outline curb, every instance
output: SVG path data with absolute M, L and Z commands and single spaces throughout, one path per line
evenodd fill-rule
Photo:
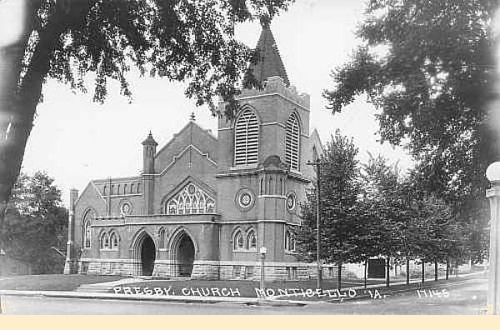
M 288 300 L 286 301 L 299 302 L 309 304 L 339 303 L 343 303 L 367 300 L 372 299 L 370 295 L 366 294 L 366 290 L 375 289 L 387 289 L 387 291 L 381 293 L 389 295 L 396 295 L 410 292 L 421 289 L 431 289 L 437 286 L 447 288 L 461 285 L 466 282 L 481 280 L 483 278 L 468 278 L 477 275 L 481 275 L 486 273 L 486 271 L 481 271 L 479 272 L 463 274 L 458 276 L 462 281 L 458 282 L 453 281 L 449 282 L 444 279 L 439 279 L 445 282 L 435 282 L 435 280 L 424 282 L 424 286 L 421 286 L 422 282 L 420 281 L 411 281 L 408 287 L 406 282 L 400 281 L 392 283 L 392 287 L 388 287 L 384 284 L 375 284 L 369 285 L 365 288 L 364 286 L 360 286 L 345 288 L 343 290 L 353 289 L 359 291 L 364 291 L 363 293 L 352 298 L 346 299 L 339 299 L 339 298 L 320 300 Z M 275 296 L 274 299 L 285 299 L 296 298 L 296 296 L 290 295 Z M 405 285 L 398 289 L 393 288 L 397 285 Z M 418 285 L 418 287 L 411 286 L 413 285 Z
M 0 296 L 29 296 L 42 297 L 65 298 L 94 299 L 130 300 L 137 301 L 157 301 L 170 302 L 193 303 L 227 303 L 251 305 L 262 306 L 273 306 L 277 307 L 292 306 L 300 307 L 308 304 L 305 302 L 282 300 L 251 298 L 242 297 L 238 298 L 228 297 L 209 297 L 187 296 L 176 296 L 133 294 L 97 293 L 83 292 L 61 291 L 27 291 L 5 290 L 0 290 Z
M 273 306 L 277 307 L 294 306 L 298 307 L 313 304 L 334 303 L 339 301 L 334 299 L 320 301 L 314 300 L 309 301 L 305 300 L 304 301 L 285 298 L 293 298 L 289 296 L 280 296 L 264 299 L 255 297 L 251 298 L 247 297 L 211 297 L 189 296 L 146 294 L 120 294 L 100 292 L 59 291 L 29 291 L 7 290 L 0 290 L 0 296 L 32 296 L 62 298 L 97 299 L 127 300 L 142 301 L 156 301 L 171 302 L 194 303 L 229 303 L 262 306 Z M 399 290 L 391 290 L 390 294 L 396 294 L 416 290 L 413 286 L 412 288 L 403 288 Z M 369 295 L 363 295 L 350 299 L 344 301 L 344 302 L 370 299 Z M 384 288 L 385 284 L 376 284 L 374 285 L 369 285 L 366 289 Z M 461 275 L 462 278 L 486 273 L 485 271 Z M 439 283 L 439 285 L 450 286 L 459 285 L 452 282 Z M 352 289 L 361 290 L 365 290 L 364 287 L 352 287 Z M 425 282 L 429 284 L 426 288 L 432 287 L 435 282 Z M 415 284 L 420 282 L 412 282 L 409 284 Z M 399 281 L 392 284 L 397 285 Z M 475 279 L 466 279 L 470 281 Z M 400 283 L 406 284 L 404 281 Z

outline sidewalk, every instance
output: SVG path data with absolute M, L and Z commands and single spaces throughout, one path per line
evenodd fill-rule
M 268 297 L 264 299 L 256 297 L 237 297 L 207 296 L 183 295 L 153 294 L 136 293 L 126 294 L 109 293 L 109 290 L 118 285 L 135 283 L 139 283 L 146 280 L 138 278 L 132 279 L 124 279 L 117 281 L 84 285 L 79 291 L 35 291 L 13 290 L 0 290 L 0 296 L 11 296 L 15 295 L 26 296 L 40 296 L 66 298 L 93 299 L 108 299 L 131 300 L 139 301 L 143 300 L 152 301 L 188 302 L 205 303 L 230 303 L 252 305 L 289 306 L 303 306 L 307 304 L 317 304 L 330 303 L 338 301 L 344 301 L 344 303 L 364 299 L 371 299 L 370 295 L 365 290 L 378 290 L 384 294 L 390 296 L 394 296 L 400 294 L 417 290 L 419 282 L 413 280 L 408 287 L 405 281 L 391 283 L 391 287 L 386 288 L 384 284 L 375 284 L 367 286 L 367 289 L 362 286 L 347 288 L 345 290 L 353 289 L 360 292 L 365 291 L 364 294 L 356 295 L 355 298 L 343 300 L 344 299 L 301 300 L 289 298 L 296 298 L 296 296 L 284 295 L 279 295 Z M 477 286 L 483 288 L 486 295 L 486 289 L 484 285 L 487 280 L 482 276 L 485 272 L 478 272 L 469 274 L 459 275 L 460 279 L 473 277 L 472 281 L 478 281 Z M 463 285 L 463 282 L 438 282 L 430 281 L 424 283 L 424 289 L 431 289 L 436 286 L 444 288 L 451 288 L 457 285 Z

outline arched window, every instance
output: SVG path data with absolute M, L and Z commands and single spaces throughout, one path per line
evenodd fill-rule
M 291 230 L 286 230 L 285 237 L 285 250 L 288 251 L 295 251 L 295 247 L 296 247 L 295 241 L 294 234 L 289 231 Z
M 252 229 L 247 235 L 247 237 L 246 248 L 250 250 L 252 249 L 256 249 L 257 247 L 257 242 L 255 234 L 255 231 Z
M 286 229 L 285 236 L 285 243 L 284 241 L 285 246 L 285 250 L 287 250 L 287 252 L 290 248 L 290 244 L 291 238 L 290 232 L 287 230 Z
M 124 184 L 123 193 L 123 194 L 127 194 L 127 184 Z
M 94 214 L 92 210 L 88 210 L 85 214 L 83 221 L 83 246 L 86 250 L 87 249 L 91 248 L 91 223 L 94 218 Z
M 251 109 L 245 109 L 238 118 L 235 127 L 235 144 L 234 165 L 243 165 L 256 164 L 258 161 L 259 137 L 259 123 L 256 115 Z
M 134 188 L 134 184 L 132 183 L 130 187 L 130 193 L 135 193 Z
M 106 196 L 107 192 L 107 187 L 108 186 L 104 185 L 103 190 L 103 195 Z
M 118 249 L 119 239 L 117 234 L 113 232 L 110 236 L 110 248 L 114 250 L 116 250 Z
M 296 114 L 292 113 L 288 119 L 286 125 L 286 161 L 290 166 L 291 170 L 299 170 L 299 166 L 300 160 L 299 156 L 300 148 L 300 127 L 298 118 Z
M 103 249 L 110 249 L 110 239 L 109 235 L 105 232 L 101 235 L 100 244 L 100 248 Z
M 161 228 L 159 232 L 159 247 L 160 249 L 164 249 L 165 247 L 165 229 L 163 228 Z
M 244 239 L 242 234 L 240 230 L 238 230 L 234 236 L 233 241 L 233 250 L 242 250 L 244 247 Z
M 215 199 L 198 187 L 192 183 L 191 182 L 172 198 L 165 203 L 165 210 L 166 214 L 198 214 L 215 213 Z

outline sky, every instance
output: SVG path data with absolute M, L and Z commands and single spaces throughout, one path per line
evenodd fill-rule
M 46 83 L 43 90 L 44 100 L 38 107 L 34 127 L 27 144 L 22 171 L 29 173 L 42 170 L 55 179 L 55 183 L 62 191 L 64 204 L 68 205 L 70 188 L 77 188 L 81 193 L 91 179 L 139 175 L 142 167 L 142 142 L 151 131 L 160 148 L 188 123 L 190 115 L 194 111 L 198 125 L 217 133 L 217 121 L 206 107 L 196 107 L 194 100 L 187 99 L 184 94 L 185 84 L 169 82 L 165 79 L 140 77 L 132 72 L 129 78 L 133 94 L 133 102 L 119 95 L 118 85 L 112 86 L 105 104 L 92 103 L 92 94 L 75 94 L 65 85 L 50 80 Z M 322 91 L 333 86 L 330 74 L 333 69 L 348 61 L 349 56 L 360 42 L 355 36 L 356 26 L 363 20 L 364 0 L 298 0 L 288 10 L 273 20 L 271 27 L 291 83 L 300 92 L 308 93 L 311 97 L 310 127 L 318 130 L 323 143 L 327 142 L 336 129 L 340 129 L 341 133 L 352 138 L 359 149 L 359 162 L 366 162 L 369 152 L 374 155 L 382 154 L 392 162 L 398 162 L 402 170 L 411 167 L 411 159 L 402 149 L 379 143 L 378 126 L 374 116 L 375 110 L 362 96 L 339 114 L 332 115 L 326 107 L 327 101 L 322 96 Z M 255 47 L 260 33 L 260 26 L 257 22 L 238 26 L 236 32 L 239 39 L 249 46 Z

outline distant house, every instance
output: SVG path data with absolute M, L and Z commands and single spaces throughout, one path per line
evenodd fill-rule
M 21 275 L 31 275 L 31 269 L 30 265 L 24 262 L 8 256 L 4 250 L 0 250 L 0 277 L 6 276 Z

